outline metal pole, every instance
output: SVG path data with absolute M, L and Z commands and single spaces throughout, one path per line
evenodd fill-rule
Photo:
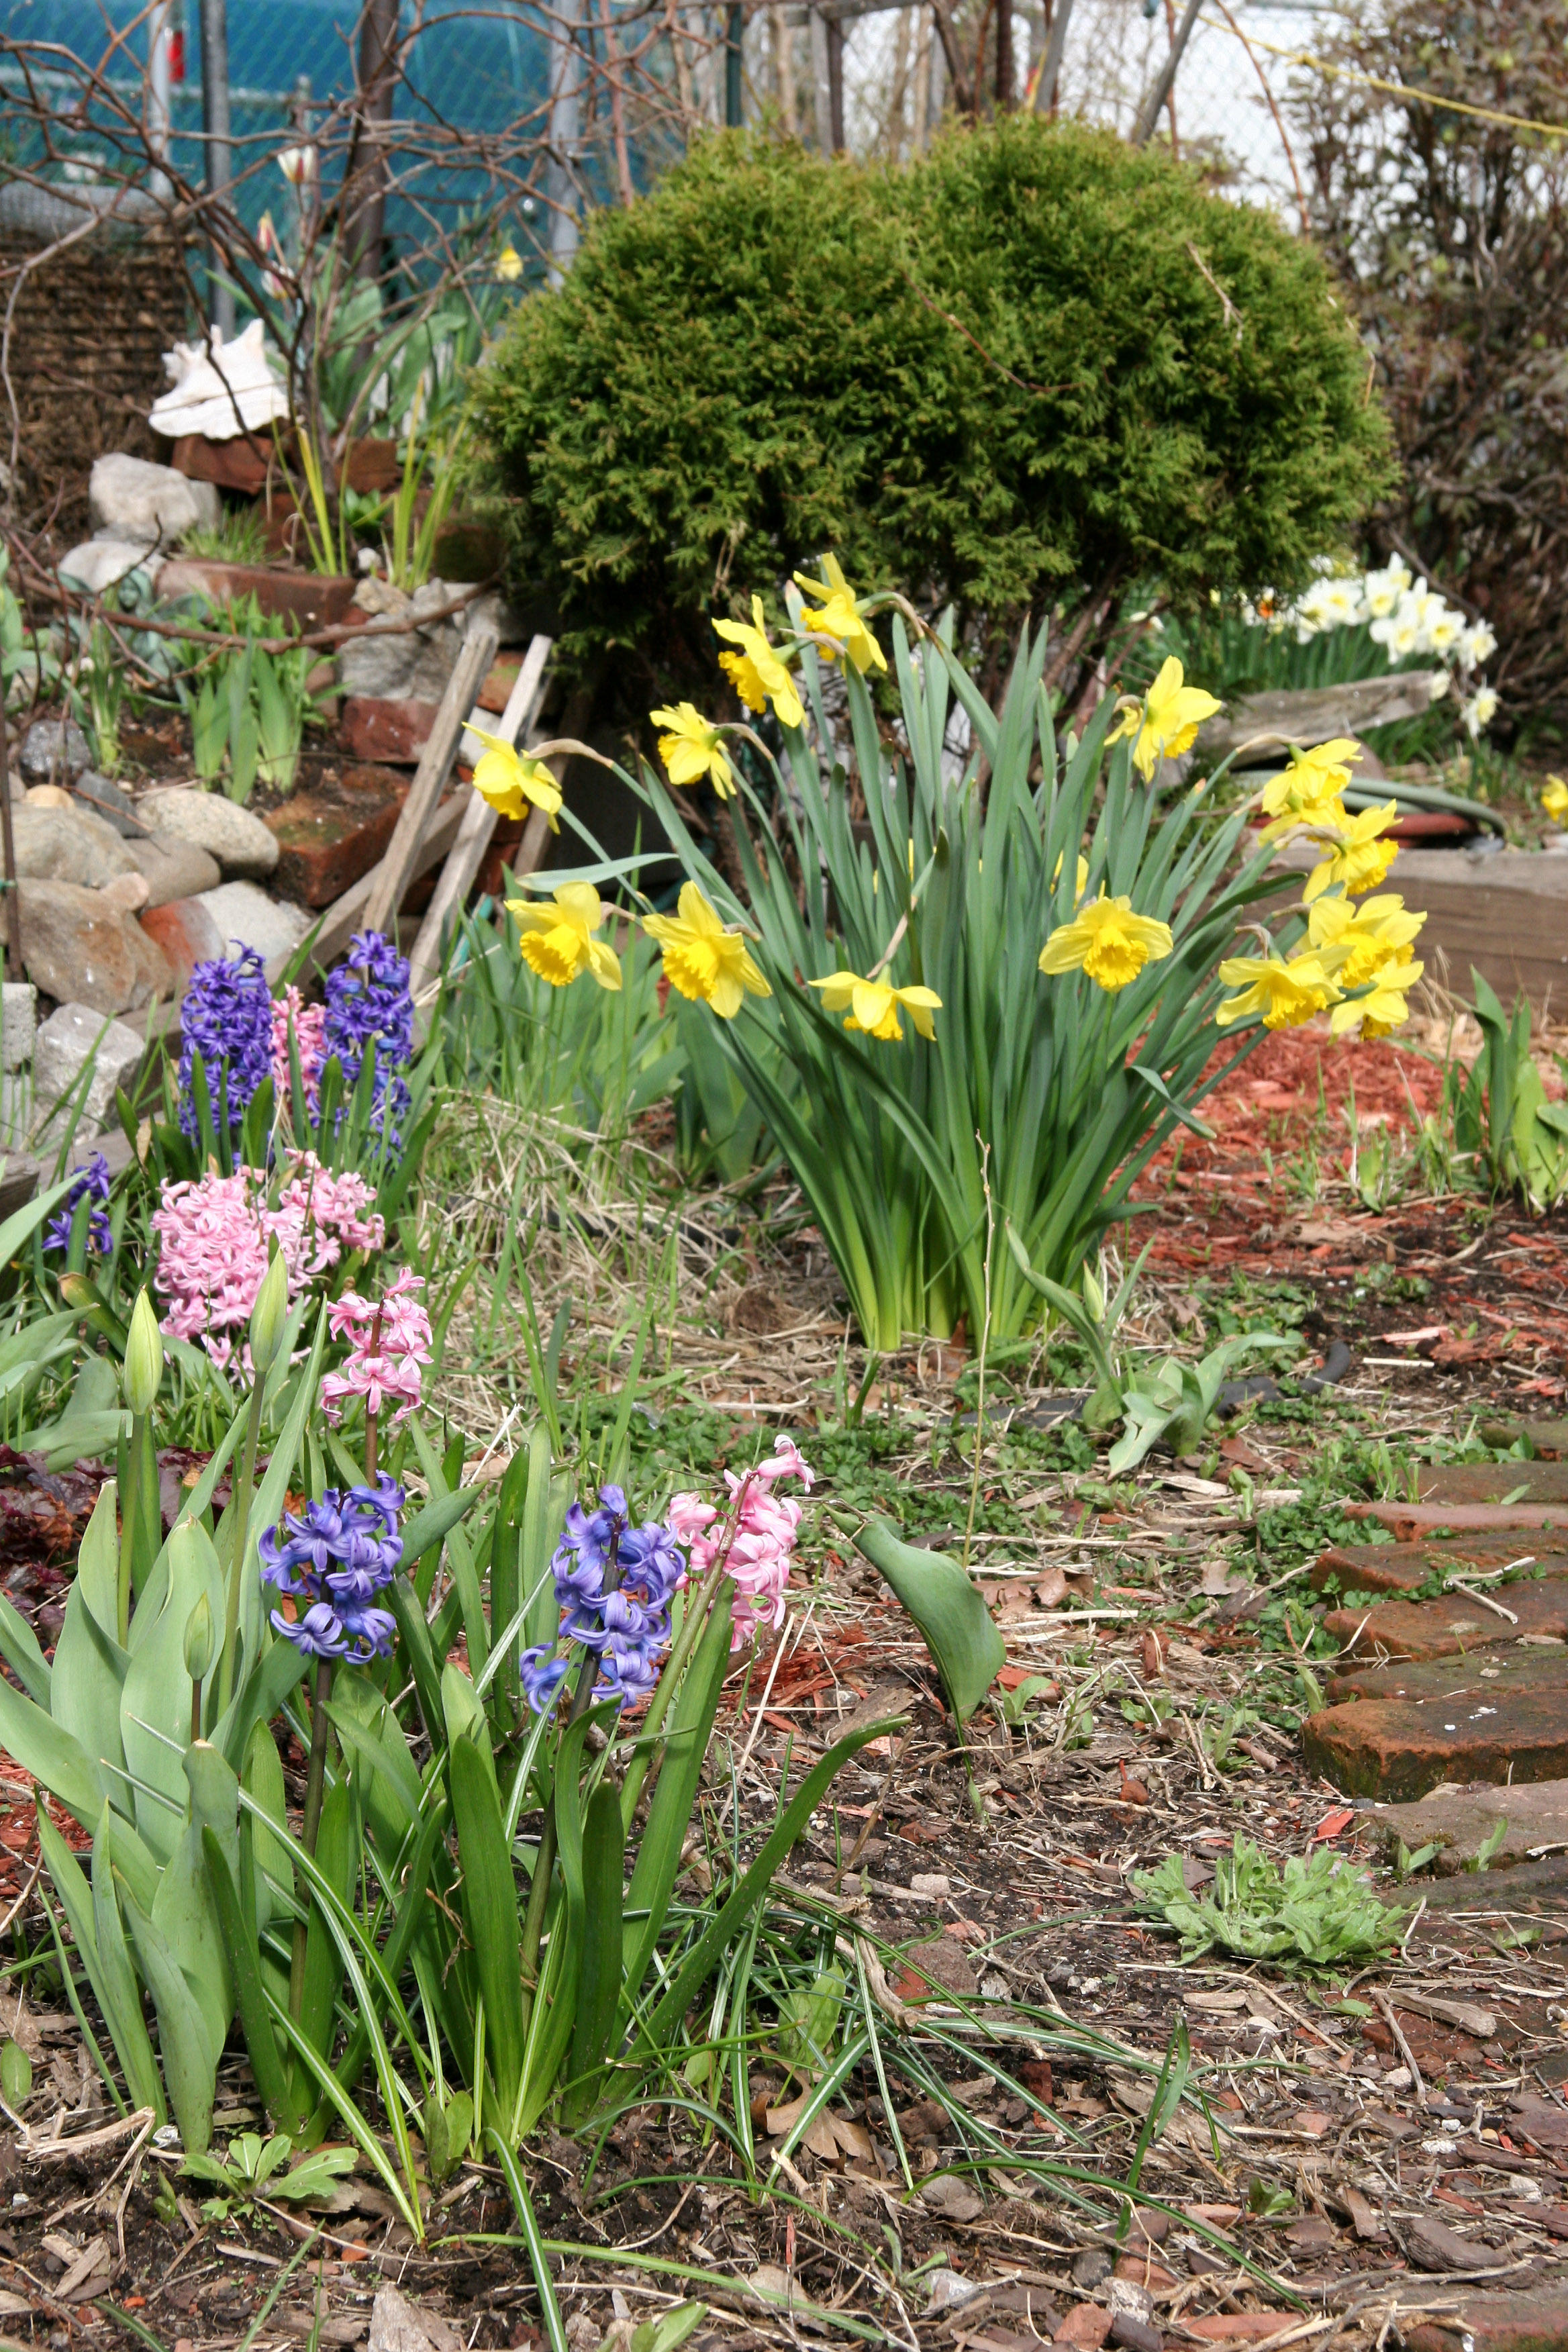
M 832 152 L 841 153 L 845 151 L 844 66 L 844 30 L 842 22 L 836 16 L 829 16 L 826 21 L 829 129 Z
M 1056 109 L 1056 96 L 1073 0 L 1056 0 L 1046 54 L 1036 89 L 1035 103 L 1037 111 L 1054 115 Z
M 726 18 L 725 94 L 725 120 L 727 127 L 733 129 L 742 127 L 743 9 L 740 0 L 731 0 Z
M 580 238 L 575 167 L 581 131 L 582 57 L 578 37 L 584 0 L 563 0 L 557 14 L 556 44 L 552 56 L 550 123 L 552 216 L 549 285 L 558 289 L 575 255 Z
M 205 183 L 213 211 L 213 233 L 209 241 L 209 294 L 212 320 L 226 342 L 235 332 L 234 289 L 226 272 L 227 257 L 218 215 L 226 208 L 232 177 L 231 126 L 226 14 L 226 0 L 199 0 L 203 117 L 205 148 Z
M 809 12 L 810 50 L 813 74 L 815 126 L 817 150 L 824 154 L 832 152 L 834 146 L 833 116 L 830 100 L 830 66 L 827 25 L 819 8 L 813 6 Z
M 1168 54 L 1145 100 L 1131 142 L 1140 147 L 1148 142 L 1159 114 L 1170 93 L 1184 53 L 1194 26 L 1202 0 L 1188 0 Z
M 172 112 L 172 77 L 170 0 L 155 0 L 147 18 L 148 33 L 147 131 L 149 147 L 161 166 L 168 158 Z M 150 177 L 151 193 L 159 200 L 166 200 L 173 192 L 166 171 L 155 167 Z
M 20 912 L 13 824 L 8 737 L 4 704 L 4 691 L 0 688 L 0 845 L 3 848 L 10 978 L 18 982 L 25 979 Z
M 1014 104 L 1015 82 L 1014 61 L 1014 23 L 1012 0 L 996 0 L 995 111 L 999 113 L 1011 110 Z
M 392 117 L 395 87 L 400 16 L 399 0 L 363 0 L 356 71 L 358 105 L 350 175 L 354 186 L 345 212 L 356 278 L 374 280 L 381 275 L 386 204 L 387 163 L 384 133 Z

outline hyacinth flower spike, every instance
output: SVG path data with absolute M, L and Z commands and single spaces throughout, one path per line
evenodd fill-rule
M 391 1655 L 396 1620 L 379 1601 L 402 1563 L 403 1546 L 397 1525 L 405 1497 L 404 1489 L 390 1478 L 370 1474 L 362 1486 L 328 1490 L 300 1514 L 288 1513 L 262 1536 L 258 1549 L 262 1580 L 279 1598 L 269 1618 L 274 1633 L 315 1662 L 308 1773 L 301 1835 L 305 1852 L 314 1857 L 321 1820 L 332 1680 L 340 1658 L 359 1665 Z M 303 1917 L 295 1922 L 290 1975 L 289 2011 L 297 2021 L 301 2014 L 307 1929 Z

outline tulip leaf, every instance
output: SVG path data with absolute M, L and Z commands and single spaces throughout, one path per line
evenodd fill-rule
M 100 1773 L 80 1741 L 37 1706 L 0 1677 L 0 1748 L 54 1795 L 89 1832 L 96 1826 L 106 1792 Z
M 159 2048 L 171 2105 L 187 2153 L 205 2153 L 210 2144 L 217 2057 L 223 2042 L 213 2045 L 201 2009 L 178 1964 L 153 1920 L 142 1909 L 121 1878 L 116 1889 L 137 1952 L 142 1975 L 149 1987 L 159 2022 Z
M 5 1597 L 0 1594 L 0 1654 L 16 1675 L 29 1698 L 47 1712 L 50 1705 L 51 1667 L 41 1650 L 30 1626 Z
M 944 1555 L 907 1544 L 889 1520 L 870 1520 L 857 1538 L 858 1546 L 886 1580 L 924 1638 L 957 1722 L 965 1723 L 979 1706 L 1005 1660 L 1005 1643 L 980 1593 L 960 1563 Z

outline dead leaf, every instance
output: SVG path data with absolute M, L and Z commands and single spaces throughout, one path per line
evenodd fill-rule
M 1337 2187 L 1329 2194 L 1351 2220 L 1356 2237 L 1365 2242 L 1386 2241 L 1388 2232 L 1379 2215 L 1362 2194 L 1352 2187 Z
M 1142 1669 L 1145 1679 L 1153 1679 L 1163 1675 L 1169 1653 L 1169 1642 L 1155 1631 L 1149 1631 L 1142 1635 L 1141 1648 Z
M 1065 1597 L 1068 1590 L 1067 1576 L 1060 1566 L 1051 1566 L 1037 1580 L 1033 1588 L 1036 1598 L 1043 1608 L 1056 1608 Z
M 977 2220 L 985 2210 L 984 2200 L 970 2183 L 950 2174 L 939 2174 L 922 2185 L 919 2192 L 921 2203 L 927 2210 L 948 2221 L 963 2223 Z

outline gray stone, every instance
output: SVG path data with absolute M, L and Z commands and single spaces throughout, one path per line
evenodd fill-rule
M 38 1029 L 35 1045 L 33 1090 L 36 1113 L 41 1116 L 78 1084 L 89 1061 L 94 1065 L 82 1106 L 79 1133 L 98 1129 L 111 1107 L 117 1087 L 129 1087 L 143 1053 L 143 1041 L 137 1032 L 118 1020 L 108 1020 L 90 1005 L 74 1003 L 60 1005 Z
M 0 1073 L 0 1150 L 10 1151 L 25 1147 L 32 1122 L 32 1087 L 29 1074 L 25 1071 Z
M 68 719 L 38 719 L 27 730 L 17 754 L 17 768 L 24 784 L 68 783 L 91 765 L 91 751 L 86 736 L 75 721 Z
M 463 2352 L 464 2337 L 449 2320 L 437 2312 L 408 2302 L 396 2288 L 387 2284 L 377 2290 L 372 2310 L 367 2352 Z
M 0 982 L 0 1066 L 6 1071 L 14 1071 L 32 1058 L 37 1024 L 37 989 L 28 982 Z
M 220 793 L 206 793 L 190 786 L 156 787 L 141 795 L 139 812 L 151 827 L 202 847 L 217 860 L 226 878 L 259 877 L 271 873 L 279 864 L 279 845 L 276 836 L 260 819 Z
M 89 768 L 76 779 L 73 791 L 78 801 L 85 804 L 89 812 L 112 826 L 124 839 L 142 838 L 146 829 L 136 814 L 133 802 L 118 783 Z
M 221 503 L 216 485 L 193 480 L 171 467 L 117 453 L 101 456 L 93 464 L 89 483 L 89 509 L 96 533 L 104 538 L 168 547 L 196 528 L 216 529 L 221 520 Z
M 1074 2285 L 1088 2294 L 1102 2284 L 1111 2273 L 1114 2268 L 1114 2258 L 1103 2248 L 1092 2247 L 1082 2250 L 1073 2260 L 1070 2273 Z
M 18 886 L 26 976 L 58 1004 L 76 1003 L 104 1015 L 142 1009 L 156 996 L 168 1000 L 174 994 L 174 974 L 167 959 L 130 912 L 107 901 L 101 893 L 58 880 L 22 880 Z
M 965 2223 L 976 2221 L 985 2210 L 985 2201 L 971 2183 L 952 2174 L 939 2173 L 922 2186 L 917 2193 L 927 2212 L 953 2222 Z
M 57 573 L 64 584 L 91 594 L 100 595 L 139 568 L 148 572 L 154 586 L 164 560 L 144 543 L 106 536 L 91 539 L 72 549 L 57 565 Z
M 213 920 L 224 943 L 222 952 L 233 958 L 242 946 L 258 950 L 264 960 L 290 953 L 310 931 L 314 919 L 303 909 L 273 899 L 251 883 L 233 882 L 202 894 L 196 902 Z
M 1376 1805 L 1369 1816 L 1392 1853 L 1401 1841 L 1412 1854 L 1429 1843 L 1439 1848 L 1431 1866 L 1438 1876 L 1456 1874 L 1474 1867 L 1482 1846 L 1505 1824 L 1501 1840 L 1489 1857 L 1489 1869 L 1505 1869 L 1524 1863 L 1542 1848 L 1560 1848 L 1568 1843 L 1568 1780 L 1558 1779 L 1504 1786 L 1479 1784 L 1463 1788 L 1443 1788 L 1412 1803 Z
M 973 2282 L 950 2268 L 938 2268 L 927 2274 L 928 2296 L 928 2310 L 932 2313 L 957 2308 L 973 2301 L 986 2291 L 983 2284 Z
M 99 889 L 110 881 L 138 870 L 125 844 L 110 825 L 86 809 L 45 807 L 24 803 L 12 811 L 17 876 L 25 879 L 69 881 L 85 889 Z
M 459 592 L 447 583 L 433 580 L 410 596 L 381 580 L 363 582 L 354 600 L 373 614 L 368 625 L 340 649 L 339 668 L 342 689 L 350 696 L 440 702 L 463 639 L 463 615 L 456 614 L 397 635 L 387 634 L 394 625 L 449 604 Z
M 174 835 L 159 831 L 126 840 L 125 849 L 136 871 L 146 878 L 150 888 L 146 905 L 156 908 L 179 898 L 198 897 L 216 890 L 221 883 L 221 870 L 216 859 L 205 850 Z

